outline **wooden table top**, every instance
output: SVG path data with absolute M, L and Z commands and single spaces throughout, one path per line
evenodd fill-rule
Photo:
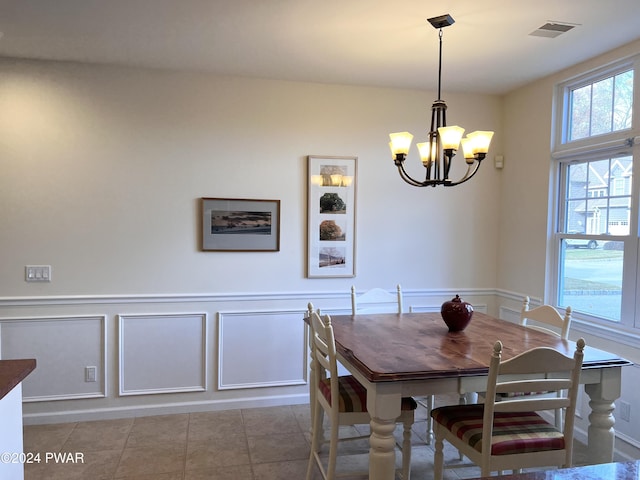
M 569 356 L 573 355 L 576 344 L 534 329 L 528 328 L 475 311 L 472 320 L 463 332 L 449 332 L 439 313 L 424 313 L 337 315 L 331 317 L 338 352 L 357 367 L 368 380 L 373 382 L 407 380 L 417 380 L 441 378 L 486 375 L 494 344 L 499 339 L 503 344 L 503 358 L 507 359 L 532 348 L 544 346 L 553 348 Z M 632 365 L 628 361 L 616 355 L 586 346 L 583 369 Z
M 36 359 L 18 359 L 16 360 L 0 360 L 0 399 L 4 398 L 7 394 L 21 382 L 30 373 L 36 368 Z

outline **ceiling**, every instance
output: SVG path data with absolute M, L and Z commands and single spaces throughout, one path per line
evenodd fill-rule
M 640 0 L 543 0 L 527 1 L 505 0 L 455 0 L 436 2 L 410 0 L 0 0 L 0 56 L 91 62 L 211 72 L 222 74 L 314 82 L 408 88 L 433 89 L 437 88 L 438 32 L 426 19 L 448 13 L 456 22 L 443 30 L 443 97 L 449 91 L 500 94 L 636 39 L 640 37 Z M 554 39 L 529 35 L 547 22 L 572 24 L 576 27 Z

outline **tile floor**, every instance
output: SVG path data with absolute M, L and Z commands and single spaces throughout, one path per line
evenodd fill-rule
M 25 426 L 24 433 L 25 452 L 41 452 L 41 463 L 25 465 L 25 480 L 301 480 L 305 478 L 309 449 L 309 434 L 310 418 L 308 405 L 287 406 L 132 418 L 114 420 L 30 426 Z M 413 430 L 412 479 L 432 479 L 433 449 L 425 445 L 426 411 L 419 406 Z M 338 466 L 342 469 L 366 469 L 368 440 L 345 443 Z M 446 479 L 475 478 L 480 473 L 476 467 L 446 470 Z M 47 452 L 71 452 L 78 462 L 56 464 L 54 460 L 44 461 Z M 584 445 L 577 445 L 574 460 L 575 464 L 585 463 Z M 457 452 L 452 449 L 445 452 L 448 460 L 456 460 Z M 368 426 L 357 426 L 358 433 L 368 433 Z M 366 479 L 367 475 L 353 475 L 352 479 Z M 401 427 L 396 432 L 400 440 Z

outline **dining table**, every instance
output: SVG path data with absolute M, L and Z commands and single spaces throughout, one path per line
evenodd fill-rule
M 499 339 L 503 344 L 503 359 L 508 359 L 534 347 L 551 347 L 568 356 L 574 356 L 575 342 L 476 311 L 467 327 L 461 331 L 449 331 L 439 312 L 422 312 L 379 314 L 335 315 L 331 316 L 338 358 L 342 364 L 367 390 L 367 406 L 371 419 L 370 423 L 369 480 L 392 480 L 395 475 L 395 439 L 393 434 L 400 411 L 402 397 L 447 394 L 461 394 L 486 391 L 487 374 L 494 343 Z M 617 355 L 586 345 L 580 381 L 589 397 L 588 453 L 592 463 L 607 463 L 613 460 L 614 436 L 614 402 L 621 394 L 621 370 L 632 363 Z M 314 367 L 311 363 L 311 379 L 313 383 Z

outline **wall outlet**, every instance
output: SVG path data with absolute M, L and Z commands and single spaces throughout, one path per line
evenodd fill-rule
M 620 419 L 624 421 L 629 422 L 630 420 L 630 404 L 626 402 L 622 401 L 620 403 Z
M 96 377 L 96 373 L 97 369 L 95 366 L 88 366 L 86 367 L 85 368 L 85 382 L 95 382 L 97 381 Z

